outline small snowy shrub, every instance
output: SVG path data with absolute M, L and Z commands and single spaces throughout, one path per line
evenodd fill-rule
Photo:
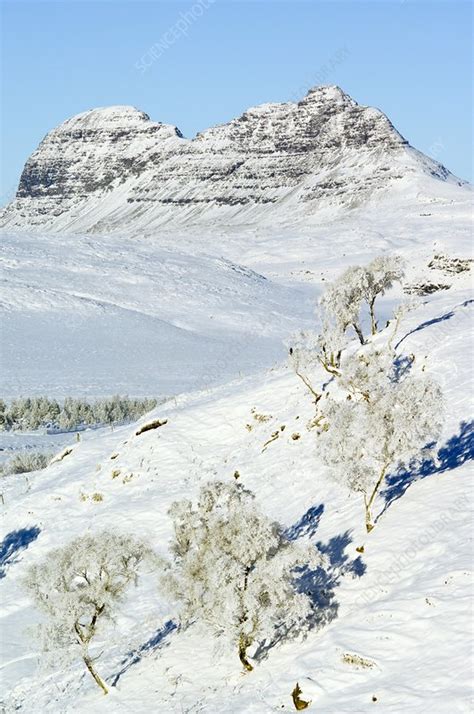
M 406 370 L 400 375 L 396 374 L 393 364 L 393 353 L 387 350 L 372 349 L 361 354 L 356 353 L 347 357 L 342 364 L 339 385 L 347 396 L 343 399 L 330 396 L 324 402 L 325 424 L 319 435 L 319 446 L 323 461 L 327 464 L 334 479 L 348 486 L 352 491 L 361 492 L 364 497 L 367 532 L 373 528 L 371 508 L 380 487 L 389 469 L 403 464 L 407 465 L 426 456 L 426 445 L 438 439 L 443 420 L 443 402 L 441 390 L 437 383 L 425 376 L 412 374 Z
M 9 459 L 3 467 L 3 474 L 18 474 L 31 472 L 43 469 L 47 467 L 53 455 L 49 453 L 37 452 L 25 452 L 14 455 L 11 459 Z
M 38 607 L 49 619 L 40 627 L 43 649 L 54 663 L 64 662 L 69 657 L 80 657 L 97 684 L 106 695 L 108 690 L 104 682 L 95 669 L 94 660 L 89 651 L 90 644 L 105 623 L 113 618 L 114 609 L 121 600 L 130 584 L 136 583 L 139 565 L 151 553 L 144 543 L 129 536 L 123 536 L 107 531 L 87 535 L 77 538 L 66 546 L 51 551 L 41 563 L 30 568 L 24 581 L 24 585 Z
M 254 669 L 247 658 L 247 649 L 256 642 L 271 641 L 277 634 L 287 636 L 305 632 L 312 607 L 309 598 L 295 589 L 292 573 L 296 567 L 308 565 L 317 566 L 322 560 L 313 547 L 298 545 L 285 539 L 281 526 L 264 516 L 256 507 L 253 494 L 237 483 L 213 482 L 203 486 L 196 504 L 186 500 L 173 504 L 170 513 L 174 522 L 173 565 L 163 579 L 163 584 L 168 593 L 181 603 L 183 621 L 201 620 L 211 627 L 216 634 L 228 637 L 238 650 L 240 660 L 247 671 Z

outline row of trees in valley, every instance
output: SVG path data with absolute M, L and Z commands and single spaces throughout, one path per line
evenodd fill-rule
M 169 561 L 155 555 L 146 543 L 129 536 L 122 536 L 106 531 L 81 537 L 64 547 L 52 551 L 43 562 L 31 567 L 25 582 L 29 592 L 48 618 L 42 630 L 45 649 L 57 652 L 76 652 L 105 694 L 108 687 L 96 671 L 89 649 L 102 626 L 113 618 L 113 612 L 145 563 L 156 572 L 163 596 L 180 605 L 182 625 L 201 620 L 216 634 L 229 637 L 244 669 L 253 670 L 249 648 L 306 632 L 316 622 L 315 611 L 318 605 L 299 584 L 302 571 L 324 567 L 324 557 L 312 544 L 288 540 L 282 526 L 268 518 L 258 508 L 253 495 L 240 483 L 215 481 L 202 487 L 197 500 L 178 501 L 169 512 L 175 526 Z M 350 268 L 328 288 L 320 302 L 322 332 L 300 334 L 289 350 L 295 372 L 309 390 L 317 409 L 314 422 L 321 458 L 331 476 L 345 487 L 363 495 L 366 531 L 374 529 L 372 512 L 377 496 L 390 469 L 424 458 L 439 435 L 443 420 L 443 400 L 440 387 L 426 374 L 413 355 L 399 355 L 393 345 L 402 312 L 398 310 L 386 329 L 379 334 L 375 300 L 404 276 L 400 258 L 382 257 L 362 268 Z M 370 336 L 364 335 L 361 315 L 365 308 L 370 322 Z M 349 337 L 353 328 L 360 344 Z
M 68 397 L 62 402 L 44 397 L 30 397 L 14 399 L 8 404 L 0 398 L 0 430 L 10 430 L 27 431 L 45 428 L 65 431 L 74 430 L 88 426 L 121 424 L 135 420 L 155 407 L 157 403 L 157 399 L 134 399 L 124 396 L 115 395 L 109 398 L 99 399 L 92 402 L 86 400 Z

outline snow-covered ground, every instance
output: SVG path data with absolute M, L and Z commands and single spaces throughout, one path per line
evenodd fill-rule
M 326 284 L 348 264 L 367 262 L 375 253 L 397 251 L 407 259 L 409 279 L 416 279 L 436 252 L 468 256 L 472 238 L 471 189 L 437 181 L 435 197 L 428 193 L 424 180 L 416 180 L 383 200 L 346 213 L 336 221 L 331 213 L 308 226 L 216 228 L 209 234 L 197 228 L 181 232 L 145 229 L 134 235 L 80 236 L 70 234 L 8 233 L 3 235 L 0 293 L 2 344 L 0 352 L 2 397 L 34 395 L 92 397 L 119 393 L 134 396 L 168 396 L 220 382 L 270 366 L 285 358 L 284 339 L 295 330 L 314 326 L 314 303 Z M 446 277 L 430 273 L 431 277 L 446 282 Z M 288 223 L 293 212 L 289 204 Z
M 94 397 L 119 393 L 134 396 L 165 396 L 199 387 L 271 364 L 283 356 L 282 337 L 310 320 L 312 309 L 308 288 L 282 286 L 234 262 L 199 251 L 193 253 L 161 248 L 156 237 L 141 241 L 123 237 L 81 237 L 20 233 L 5 235 L 3 241 L 1 300 L 2 310 L 2 396 L 45 394 L 51 397 L 78 396 Z
M 86 238 L 35 235 L 7 236 L 6 315 L 7 392 L 15 393 L 15 378 L 27 379 L 24 391 L 85 394 L 126 391 L 130 394 L 180 393 L 141 420 L 144 425 L 154 417 L 167 418 L 167 425 L 137 436 L 137 425 L 90 433 L 62 461 L 28 477 L 3 479 L 2 670 L 5 712 L 43 713 L 196 712 L 242 714 L 292 710 L 291 691 L 299 681 L 303 699 L 313 700 L 309 710 L 326 714 L 352 714 L 378 711 L 393 714 L 467 714 L 473 710 L 471 683 L 472 507 L 472 296 L 469 273 L 450 275 L 426 267 L 436 251 L 466 258 L 469 254 L 468 204 L 435 201 L 428 212 L 425 197 L 414 196 L 411 211 L 391 206 L 297 233 L 226 233 L 218 247 L 197 236 L 181 236 L 178 253 L 169 236 Z M 97 646 L 99 670 L 112 689 L 105 698 L 80 663 L 46 673 L 38 665 L 38 645 L 28 628 L 39 618 L 19 584 L 26 568 L 55 547 L 87 531 L 108 527 L 145 536 L 159 553 L 167 554 L 172 525 L 166 511 L 173 500 L 193 496 L 208 479 L 233 480 L 236 470 L 266 514 L 287 525 L 293 538 L 308 538 L 325 552 L 330 563 L 313 584 L 323 602 L 321 628 L 312 630 L 306 640 L 276 645 L 251 673 L 243 673 L 236 655 L 197 624 L 182 632 L 175 628 L 176 613 L 160 595 L 156 576 L 147 570 L 120 610 L 117 623 Z M 409 260 L 407 284 L 419 280 L 448 283 L 450 288 L 424 298 L 401 322 L 399 350 L 425 361 L 426 371 L 440 382 L 446 398 L 446 417 L 437 466 L 412 475 L 401 485 L 393 474 L 376 504 L 377 527 L 366 536 L 362 500 L 330 481 L 318 455 L 311 398 L 283 359 L 283 337 L 311 322 L 311 303 L 327 281 L 351 262 L 362 262 L 380 251 L 397 249 Z M 401 294 L 381 301 L 381 322 Z M 37 325 L 32 347 L 25 338 L 25 324 Z M 225 346 L 223 363 L 214 341 Z M 319 385 L 326 381 L 323 372 L 315 376 Z M 280 436 L 263 448 L 277 430 Z

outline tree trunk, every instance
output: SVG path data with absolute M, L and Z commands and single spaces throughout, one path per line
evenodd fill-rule
M 368 501 L 366 496 L 364 495 L 365 508 L 366 520 L 366 529 L 368 534 L 374 528 L 374 524 L 372 523 L 371 512 L 371 507 L 379 489 L 385 477 L 386 472 L 389 464 L 385 464 L 382 469 L 378 480 Z
M 377 323 L 375 317 L 374 304 L 375 306 L 375 297 L 370 301 L 369 306 L 371 322 L 371 332 L 374 336 L 377 332 Z
M 366 497 L 364 497 L 365 509 L 365 521 L 366 529 L 367 533 L 371 533 L 369 532 L 375 527 L 372 523 L 371 512 L 369 503 L 367 501 Z
M 85 655 L 83 659 L 86 666 L 91 675 L 97 684 L 102 690 L 104 694 L 108 694 L 108 690 L 107 687 L 102 679 L 98 674 L 95 669 L 89 656 Z
M 364 337 L 362 332 L 361 329 L 357 323 L 353 323 L 353 327 L 358 337 L 361 344 L 362 345 L 366 344 L 365 343 Z
M 320 400 L 322 398 L 322 394 L 316 392 L 312 386 L 308 378 L 307 378 L 295 368 L 295 373 L 301 380 L 314 397 L 315 398 L 314 403 L 317 404 Z
M 239 658 L 245 669 L 250 672 L 254 669 L 250 662 L 248 660 L 246 654 L 247 647 L 251 644 L 248 639 L 245 635 L 241 634 L 239 640 Z

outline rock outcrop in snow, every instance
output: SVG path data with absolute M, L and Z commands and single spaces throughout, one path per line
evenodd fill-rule
M 10 227 L 36 226 L 53 230 L 100 231 L 165 224 L 235 224 L 292 222 L 308 218 L 326 208 L 354 207 L 405 179 L 415 176 L 457 181 L 444 167 L 413 149 L 380 110 L 359 105 L 337 86 L 315 87 L 298 103 L 266 104 L 252 108 L 227 124 L 208 129 L 191 140 L 185 139 L 177 127 L 151 121 L 145 113 L 131 107 L 120 106 L 91 110 L 66 121 L 47 135 L 25 165 L 15 200 L 4 210 L 1 222 Z

